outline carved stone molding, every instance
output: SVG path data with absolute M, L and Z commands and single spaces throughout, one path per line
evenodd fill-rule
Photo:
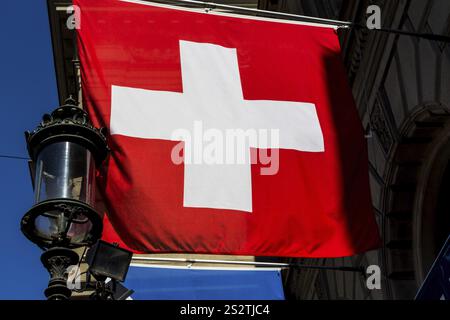
M 371 111 L 370 116 L 370 120 L 371 128 L 376 135 L 385 154 L 388 155 L 395 142 L 394 136 L 389 122 L 387 118 L 385 107 L 384 107 L 380 97 L 378 97 Z

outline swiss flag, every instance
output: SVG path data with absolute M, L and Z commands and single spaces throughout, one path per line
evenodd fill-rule
M 108 208 L 108 217 L 105 221 L 104 239 L 117 241 L 138 252 L 177 252 L 298 257 L 335 257 L 352 255 L 376 248 L 379 244 L 378 230 L 373 214 L 369 190 L 367 151 L 362 129 L 340 57 L 340 48 L 336 32 L 333 28 L 211 12 L 207 13 L 138 1 L 100 0 L 74 0 L 80 9 L 78 39 L 84 104 L 96 126 L 109 128 L 109 145 L 112 151 L 99 184 Z M 241 138 L 245 138 L 245 144 L 235 143 Z

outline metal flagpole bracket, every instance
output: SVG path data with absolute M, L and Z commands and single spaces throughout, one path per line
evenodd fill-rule
M 209 13 L 209 12 L 214 10 L 216 7 L 214 3 L 210 2 L 205 2 L 204 5 L 205 9 L 204 7 L 205 13 Z

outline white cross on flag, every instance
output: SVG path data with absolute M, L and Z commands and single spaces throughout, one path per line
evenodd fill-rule
M 346 256 L 376 248 L 379 242 L 377 227 L 372 211 L 368 183 L 367 153 L 363 133 L 341 61 L 338 39 L 334 28 L 256 18 L 201 12 L 138 1 L 100 0 L 74 0 L 80 8 L 78 45 L 81 64 L 84 104 L 96 125 L 109 127 L 110 158 L 99 180 L 108 211 L 105 221 L 104 239 L 117 242 L 137 252 L 178 252 L 305 257 L 331 257 Z

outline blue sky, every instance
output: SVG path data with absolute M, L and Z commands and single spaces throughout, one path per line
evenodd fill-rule
M 0 113 L 2 121 L 0 128 L 0 155 L 27 156 L 24 131 L 33 129 L 39 122 L 43 114 L 52 111 L 58 104 L 57 91 L 46 2 L 45 0 L 26 0 L 20 1 L 8 0 L 3 2 L 0 14 L 0 38 L 3 43 L 0 50 L 0 69 L 2 73 L 0 79 Z M 33 192 L 26 160 L 16 160 L 0 158 L 0 213 L 1 217 L 0 228 L 0 299 L 33 299 L 44 298 L 43 293 L 49 278 L 47 272 L 40 263 L 40 250 L 23 236 L 20 230 L 20 221 L 24 213 L 32 206 Z

